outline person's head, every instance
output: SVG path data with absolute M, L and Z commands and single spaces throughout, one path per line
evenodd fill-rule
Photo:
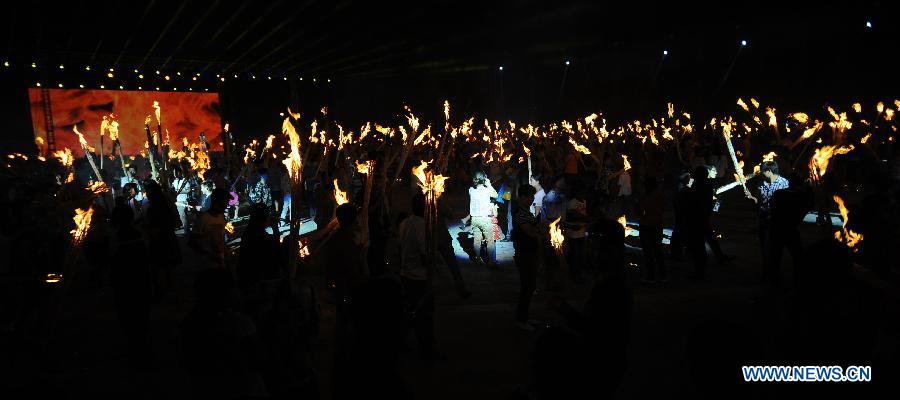
M 537 190 L 541 189 L 542 187 L 540 180 L 541 178 L 540 174 L 539 174 L 529 177 L 529 181 L 528 183 Z
M 644 179 L 644 185 L 645 193 L 650 194 L 656 192 L 659 186 L 658 182 L 656 178 L 657 177 L 650 176 L 646 176 Z
M 144 184 L 145 190 L 147 194 L 147 198 L 150 200 L 151 204 L 158 201 L 161 202 L 165 201 L 164 194 L 160 185 L 156 182 L 151 180 L 147 180 Z
M 420 193 L 416 193 L 411 199 L 411 209 L 414 215 L 422 217 L 425 215 L 426 201 L 424 194 Z
M 536 193 L 536 189 L 532 186 L 526 185 L 521 185 L 518 189 L 517 194 L 517 198 L 520 205 L 524 206 L 528 206 L 532 204 Z
M 709 179 L 709 171 L 708 167 L 702 165 L 697 167 L 696 167 L 692 175 L 695 182 L 700 183 L 706 183 Z
M 480 171 L 476 171 L 473 177 L 473 185 L 474 187 L 485 186 L 487 185 L 488 179 L 485 173 L 479 170 Z
M 682 188 L 691 186 L 693 182 L 693 178 L 689 172 L 683 172 L 679 177 L 679 183 Z
M 347 229 L 353 226 L 356 220 L 357 216 L 357 211 L 355 206 L 351 203 L 344 203 L 336 208 L 336 217 L 338 221 L 339 225 L 341 229 Z
M 209 213 L 215 215 L 219 215 L 223 214 L 228 204 L 229 200 L 229 196 L 228 192 L 221 188 L 217 188 L 212 192 L 210 200 L 210 206 Z
M 126 183 L 123 187 L 123 192 L 124 196 L 128 199 L 130 199 L 134 198 L 137 194 L 137 185 L 132 182 L 128 182 L 130 183 Z
M 215 188 L 215 186 L 214 182 L 210 181 L 204 181 L 201 185 L 201 192 L 207 196 L 211 195 Z
M 778 166 L 776 162 L 772 161 L 764 161 L 760 167 L 760 172 L 764 179 L 770 183 L 772 183 L 778 178 L 780 174 Z

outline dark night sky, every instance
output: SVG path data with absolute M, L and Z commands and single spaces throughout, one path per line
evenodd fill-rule
M 38 1 L 13 6 L 5 15 L 8 22 L 0 35 L 0 54 L 14 66 L 3 74 L 5 101 L 18 101 L 19 89 L 41 80 L 95 86 L 105 81 L 105 68 L 116 68 L 116 84 L 139 85 L 134 69 L 140 70 L 153 85 L 188 87 L 188 76 L 201 72 L 197 83 L 221 92 L 225 117 L 252 131 L 266 131 L 278 125 L 273 115 L 294 99 L 309 112 L 327 104 L 334 118 L 353 123 L 367 119 L 388 120 L 407 102 L 420 114 L 437 116 L 446 97 L 458 113 L 533 121 L 574 117 L 601 110 L 612 119 L 658 114 L 668 100 L 695 112 L 730 111 L 736 96 L 754 96 L 773 106 L 810 109 L 830 103 L 896 98 L 898 86 L 893 54 L 897 51 L 897 14 L 889 2 L 866 1 L 835 3 L 740 2 L 735 4 L 668 2 L 444 1 L 420 2 L 354 1 L 154 2 L 82 1 L 60 4 Z M 215 78 L 216 73 L 229 77 L 223 84 Z M 38 69 L 27 68 L 32 61 L 38 61 Z M 167 72 L 174 80 L 160 81 Z M 742 38 L 750 44 L 740 50 Z

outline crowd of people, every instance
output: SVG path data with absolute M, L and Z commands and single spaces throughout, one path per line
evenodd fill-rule
M 870 310 L 897 310 L 890 299 L 897 282 L 893 251 L 899 218 L 897 161 L 893 139 L 871 148 L 877 160 L 860 151 L 834 160 L 824 176 L 812 176 L 798 160 L 811 156 L 765 129 L 737 144 L 746 161 L 771 152 L 753 178 L 737 186 L 724 137 L 714 123 L 660 143 L 639 134 L 588 146 L 556 137 L 529 135 L 520 143 L 489 141 L 463 141 L 449 146 L 385 148 L 356 143 L 352 149 L 309 155 L 298 180 L 274 157 L 243 161 L 233 152 L 211 153 L 212 167 L 200 173 L 185 162 L 172 163 L 156 178 L 147 158 L 135 158 L 127 166 L 112 157 L 99 177 L 111 190 L 101 193 L 85 189 L 98 179 L 81 158 L 74 163 L 74 179 L 66 179 L 66 167 L 35 159 L 11 160 L 3 175 L 3 274 L 23 278 L 13 296 L 6 329 L 23 337 L 56 316 L 40 306 L 48 291 L 47 274 L 62 274 L 66 294 L 111 287 L 130 365 L 137 369 L 154 368 L 154 351 L 149 329 L 151 308 L 168 302 L 192 304 L 179 329 L 179 355 L 196 397 L 317 397 L 322 390 L 313 353 L 318 339 L 332 329 L 331 392 L 335 398 L 358 398 L 363 395 L 412 397 L 397 364 L 408 336 L 415 336 L 419 357 L 430 362 L 446 361 L 435 326 L 435 281 L 445 266 L 460 300 L 471 298 L 462 267 L 517 270 L 520 284 L 509 323 L 526 332 L 542 331 L 533 351 L 534 381 L 512 395 L 516 398 L 567 398 L 586 389 L 599 395 L 615 393 L 626 373 L 635 285 L 663 285 L 680 278 L 670 266 L 687 261 L 693 270 L 687 279 L 710 285 L 709 253 L 722 265 L 735 262 L 736 255 L 723 252 L 716 229 L 721 207 L 754 207 L 756 215 L 745 222 L 758 232 L 760 256 L 739 255 L 749 265 L 759 265 L 758 278 L 767 288 L 791 290 L 795 307 L 819 301 L 837 306 L 838 315 L 815 312 L 804 315 L 789 332 L 800 334 L 832 329 L 860 339 L 829 362 L 897 363 L 897 353 L 874 348 L 898 343 L 896 320 Z M 443 161 L 449 189 L 431 208 L 408 170 L 421 162 Z M 865 236 L 861 245 L 834 238 L 831 197 L 838 194 L 861 203 L 852 228 Z M 93 209 L 93 222 L 83 243 L 71 243 L 72 209 Z M 550 329 L 531 312 L 537 294 L 565 323 Z M 817 339 L 782 354 L 797 361 L 814 355 L 827 340 Z M 702 343 L 691 352 L 692 369 L 712 369 L 710 349 Z M 194 272 L 192 299 L 176 295 L 176 275 Z M 288 228 L 295 217 L 317 222 L 318 230 L 300 238 Z M 810 211 L 824 235 L 811 238 L 800 229 Z M 725 377 L 719 386 L 697 382 L 699 392 L 733 389 L 734 377 Z M 784 283 L 781 262 L 785 248 L 791 256 L 791 279 Z M 372 178 L 354 168 L 359 159 L 375 160 Z M 334 307 L 334 325 L 321 330 L 322 308 Z M 573 287 L 587 287 L 582 307 L 572 305 Z M 497 255 L 500 241 L 512 242 L 513 257 Z M 468 198 L 468 209 L 455 209 L 450 203 L 457 198 Z M 349 191 L 348 202 L 337 201 L 334 191 Z M 632 260 L 638 266 L 639 282 L 630 279 Z M 563 237 L 561 246 L 550 240 L 557 228 Z M 450 229 L 463 231 L 456 247 Z M 841 324 L 852 322 L 859 328 L 849 333 Z M 367 179 L 372 181 L 371 197 L 365 198 Z M 858 294 L 881 284 L 879 293 Z M 863 274 L 868 281 L 848 279 Z

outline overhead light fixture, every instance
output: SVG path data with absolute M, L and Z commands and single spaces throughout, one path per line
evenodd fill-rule
M 141 74 L 139 75 L 138 76 L 139 79 L 143 79 L 145 77 Z
M 120 90 L 125 88 L 121 85 L 119 87 Z
M 181 75 L 180 71 L 178 71 L 176 72 L 177 76 L 181 76 Z
M 748 43 L 747 40 L 742 40 L 741 43 L 742 48 L 743 46 L 747 46 Z
M 668 51 L 666 50 L 664 50 L 663 53 L 664 56 L 667 56 L 668 55 Z
M 504 67 L 503 66 L 499 66 L 499 71 L 503 71 L 504 69 Z
M 59 83 L 58 86 L 59 88 L 63 88 L 63 84 L 61 83 Z
M 139 71 L 136 69 L 134 69 L 134 73 L 138 73 Z
M 114 68 L 109 68 L 109 72 L 114 72 Z
M 79 84 L 79 88 L 83 89 L 85 86 L 83 84 Z
M 3 65 L 5 66 L 3 67 L 9 67 L 10 65 L 8 61 L 4 61 Z
M 37 82 L 36 85 L 36 87 L 40 87 L 42 86 L 40 82 Z
M 88 71 L 92 70 L 91 69 L 91 67 L 89 66 L 85 66 L 85 70 Z
M 570 61 L 566 60 L 565 63 L 566 66 L 569 66 L 570 65 Z
M 196 81 L 197 79 L 197 77 L 195 76 L 191 78 L 193 79 L 191 80 Z
M 108 78 L 113 78 L 114 76 L 115 75 L 111 72 L 110 72 L 107 74 Z
M 31 65 L 32 68 L 37 68 L 37 67 L 36 63 L 32 62 Z
M 170 76 L 166 75 L 165 77 L 164 75 L 164 79 L 167 81 L 171 80 L 170 79 Z
M 271 80 L 271 76 L 267 76 L 267 79 L 270 80 Z
M 59 69 L 64 69 L 64 65 L 62 64 L 60 64 L 59 67 Z
M 100 85 L 101 90 L 102 89 L 105 89 L 105 85 Z
M 870 29 L 871 29 L 873 25 L 872 25 L 871 21 L 866 21 L 866 27 Z

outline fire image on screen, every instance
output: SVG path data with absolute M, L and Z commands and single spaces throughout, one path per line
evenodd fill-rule
M 103 117 L 114 113 L 119 124 L 119 139 L 124 153 L 128 155 L 138 155 L 144 148 L 147 137 L 144 126 L 145 117 L 151 116 L 151 130 L 156 131 L 157 123 L 153 106 L 155 100 L 159 103 L 162 127 L 159 141 L 165 140 L 167 133 L 172 146 L 186 138 L 191 143 L 198 143 L 201 132 L 205 132 L 206 139 L 212 151 L 221 150 L 221 124 L 218 93 L 139 91 L 74 89 L 52 89 L 30 88 L 29 95 L 34 135 L 47 141 L 46 110 L 51 110 L 56 149 L 69 148 L 78 156 L 83 155 L 77 136 L 71 128 L 76 124 L 90 146 L 100 151 L 100 129 Z M 49 105 L 45 104 L 41 90 L 46 90 L 49 95 Z M 112 148 L 107 136 L 104 153 L 109 154 Z

